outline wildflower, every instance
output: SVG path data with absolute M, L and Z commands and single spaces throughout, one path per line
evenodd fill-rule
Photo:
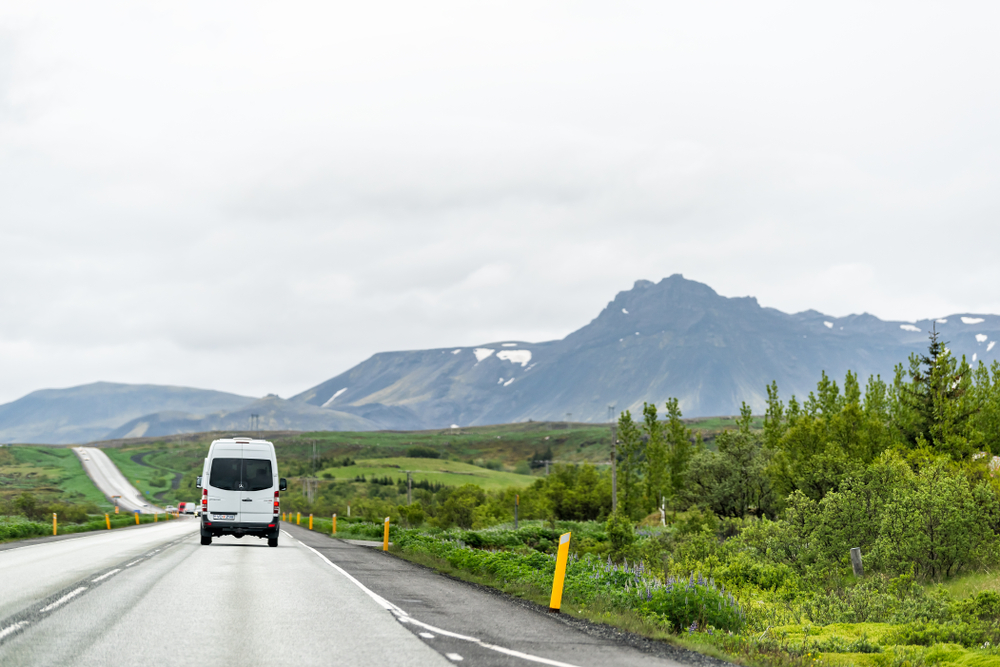
M 697 631 L 698 627 L 698 623 L 696 619 L 691 625 L 688 629 L 688 633 L 693 633 Z

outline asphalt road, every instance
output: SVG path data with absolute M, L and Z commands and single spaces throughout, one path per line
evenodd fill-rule
M 153 505 L 134 487 L 127 480 L 118 468 L 102 450 L 92 447 L 74 447 L 73 450 L 80 459 L 85 470 L 101 492 L 110 499 L 114 496 L 118 496 L 118 506 L 127 512 L 156 513 L 164 513 L 163 509 Z
M 119 665 L 373 665 L 549 665 L 558 666 L 678 665 L 661 643 L 633 646 L 616 637 L 537 610 L 528 605 L 446 577 L 367 547 L 355 546 L 292 526 L 286 526 L 276 550 L 257 538 L 216 538 L 209 547 L 198 544 L 197 520 L 186 519 L 0 550 L 0 665 L 60 665 L 112 667 Z

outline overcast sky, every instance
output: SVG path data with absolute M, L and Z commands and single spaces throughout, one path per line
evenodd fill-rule
M 682 273 L 728 296 L 756 295 L 761 304 L 791 312 L 814 308 L 835 316 L 867 311 L 885 319 L 914 319 L 963 312 L 1000 312 L 1000 89 L 997 3 L 837 3 L 573 2 L 156 3 L 3 2 L 0 18 L 0 402 L 34 390 L 103 380 L 188 385 L 255 395 L 292 395 L 349 368 L 377 351 L 559 338 L 585 324 L 632 282 Z

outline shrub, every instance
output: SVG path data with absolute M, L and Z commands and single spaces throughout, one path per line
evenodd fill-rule
M 419 446 L 415 446 L 408 449 L 406 453 L 406 457 L 417 458 L 423 458 L 436 459 L 440 457 L 440 452 L 428 447 Z
M 605 529 L 612 547 L 612 551 L 617 555 L 626 553 L 633 543 L 635 539 L 634 529 L 630 518 L 621 512 L 615 512 L 608 519 L 605 525 Z

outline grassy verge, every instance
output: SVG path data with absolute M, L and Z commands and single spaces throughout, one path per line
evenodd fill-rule
M 776 625 L 769 614 L 754 613 L 762 598 L 774 600 L 774 592 L 747 587 L 737 589 L 738 617 L 705 613 L 722 608 L 725 598 L 706 596 L 708 604 L 693 610 L 687 598 L 710 593 L 714 583 L 701 586 L 701 577 L 681 577 L 679 582 L 661 572 L 648 571 L 640 563 L 615 565 L 601 557 L 585 553 L 581 546 L 600 538 L 597 527 L 586 522 L 556 526 L 556 531 L 534 522 L 516 532 L 503 527 L 479 531 L 391 528 L 392 554 L 458 579 L 487 586 L 547 608 L 551 590 L 553 533 L 573 529 L 574 538 L 561 611 L 571 616 L 616 627 L 642 636 L 741 664 L 767 666 L 864 665 L 874 667 L 917 667 L 925 665 L 969 665 L 1000 667 L 1000 649 L 996 648 L 999 627 L 991 620 L 993 598 L 989 597 L 998 582 L 989 572 L 967 575 L 948 582 L 956 591 L 975 594 L 973 598 L 951 598 L 944 588 L 935 587 L 928 593 L 919 585 L 904 605 L 920 600 L 950 605 L 957 615 L 975 601 L 981 619 L 936 621 L 924 617 L 921 611 L 910 621 L 811 623 L 805 621 L 805 607 L 789 607 L 786 616 L 800 617 L 802 622 Z M 381 539 L 383 526 L 374 522 L 338 520 L 337 538 Z M 660 593 L 671 586 L 683 588 L 684 599 L 665 600 Z M 331 519 L 313 517 L 313 530 L 330 534 Z M 308 517 L 303 515 L 301 526 L 308 527 Z
M 19 516 L 0 516 L 0 543 L 52 535 L 52 522 L 31 521 Z M 57 534 L 61 535 L 104 530 L 108 530 L 104 515 L 91 515 L 87 521 L 79 523 L 57 523 Z M 136 525 L 135 515 L 119 515 L 109 514 L 111 529 L 122 528 L 129 526 Z M 139 515 L 139 524 L 151 524 L 159 521 L 174 520 L 152 515 Z

